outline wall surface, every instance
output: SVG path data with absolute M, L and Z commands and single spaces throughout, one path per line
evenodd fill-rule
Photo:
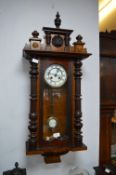
M 114 9 L 113 9 L 111 13 L 110 13 L 105 17 L 104 18 L 100 23 L 99 25 L 100 31 L 106 31 L 106 30 L 110 32 L 112 30 L 116 30 L 116 8 Z
M 89 0 L 42 0 L 0 0 L 0 83 L 0 154 L 0 175 L 4 171 L 13 168 L 15 162 L 18 161 L 21 167 L 27 167 L 27 175 L 65 175 L 69 174 L 71 168 L 75 166 L 82 168 L 87 169 L 91 175 L 95 174 L 94 173 L 93 167 L 98 165 L 99 147 L 99 40 L 97 6 L 97 1 Z M 43 38 L 43 33 L 40 29 L 44 26 L 54 27 L 53 21 L 57 11 L 60 12 L 62 20 L 62 28 L 67 28 L 75 30 L 72 35 L 72 41 L 73 43 L 77 34 L 81 34 L 84 38 L 88 51 L 92 53 L 92 56 L 88 59 L 84 61 L 83 67 L 82 96 L 83 120 L 84 124 L 83 128 L 84 142 L 88 147 L 88 151 L 69 153 L 63 156 L 62 157 L 62 163 L 47 165 L 44 162 L 42 156 L 39 155 L 27 157 L 25 154 L 25 142 L 28 137 L 28 130 L 27 128 L 28 124 L 29 102 L 29 91 L 30 85 L 28 71 L 29 73 L 29 65 L 27 61 L 22 58 L 22 50 L 29 37 L 31 36 L 31 32 L 36 29 L 40 32 L 40 37 Z

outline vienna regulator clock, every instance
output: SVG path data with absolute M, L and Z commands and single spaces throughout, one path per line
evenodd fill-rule
M 55 25 L 55 28 L 43 27 L 44 35 L 45 33 L 44 43 L 38 38 L 39 34 L 36 30 L 32 34 L 32 38 L 29 39 L 29 43 L 25 45 L 23 52 L 26 59 L 30 62 L 31 66 L 30 74 L 31 78 L 31 90 L 30 101 L 29 128 L 29 137 L 26 143 L 26 154 L 28 155 L 39 154 L 43 155 L 46 163 L 51 163 L 60 162 L 60 156 L 70 151 L 76 151 L 85 150 L 88 148 L 83 144 L 82 125 L 81 96 L 81 83 L 82 71 L 81 73 L 82 60 L 89 57 L 92 54 L 88 54 L 80 35 L 76 36 L 76 40 L 71 46 L 70 41 L 70 36 L 73 30 L 65 29 L 60 29 L 61 21 L 59 13 L 57 13 L 54 21 Z

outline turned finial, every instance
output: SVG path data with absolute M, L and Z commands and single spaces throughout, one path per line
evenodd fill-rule
M 17 161 L 15 164 L 16 169 L 17 169 L 19 165 Z
M 56 17 L 54 21 L 56 28 L 59 28 L 61 24 L 61 20 L 60 17 L 59 12 L 57 12 Z
M 76 37 L 77 43 L 82 43 L 82 41 L 83 37 L 80 35 L 79 35 Z
M 39 34 L 36 30 L 32 32 L 33 39 L 34 38 L 38 38 Z

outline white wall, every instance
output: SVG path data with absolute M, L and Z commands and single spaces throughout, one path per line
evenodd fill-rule
M 18 161 L 21 167 L 27 167 L 27 175 L 55 175 L 65 175 L 69 174 L 69 169 L 74 166 L 78 166 L 87 169 L 90 173 L 92 175 L 94 174 L 93 166 L 98 165 L 99 145 L 99 53 L 98 28 L 97 5 L 97 1 L 89 0 L 23 0 L 0 0 L 0 83 L 0 154 L 0 175 L 4 171 L 13 168 L 14 162 Z M 54 27 L 53 21 L 57 11 L 60 12 L 62 20 L 62 28 L 74 29 L 74 33 L 72 35 L 72 42 L 74 42 L 74 38 L 80 33 L 84 38 L 88 51 L 92 53 L 92 56 L 88 59 L 84 61 L 83 70 L 82 92 L 83 96 L 83 117 L 84 125 L 83 129 L 84 135 L 84 141 L 88 147 L 88 150 L 83 152 L 71 152 L 63 156 L 62 157 L 62 163 L 47 165 L 43 162 L 43 159 L 41 155 L 27 157 L 25 154 L 25 142 L 27 139 L 28 132 L 27 128 L 28 124 L 29 102 L 29 77 L 28 73 L 29 69 L 29 65 L 27 61 L 22 58 L 22 50 L 25 43 L 31 35 L 31 32 L 36 29 L 40 32 L 41 39 L 43 37 L 43 33 L 40 29 L 44 26 Z

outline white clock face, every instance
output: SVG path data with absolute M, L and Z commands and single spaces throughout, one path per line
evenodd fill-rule
M 67 74 L 65 70 L 61 65 L 57 64 L 53 64 L 49 66 L 45 71 L 44 78 L 47 84 L 50 86 L 55 88 L 60 87 L 64 85 L 67 79 Z
M 53 128 L 51 129 L 56 128 L 57 124 L 57 120 L 53 117 L 50 117 L 48 120 L 48 124 L 49 128 Z

